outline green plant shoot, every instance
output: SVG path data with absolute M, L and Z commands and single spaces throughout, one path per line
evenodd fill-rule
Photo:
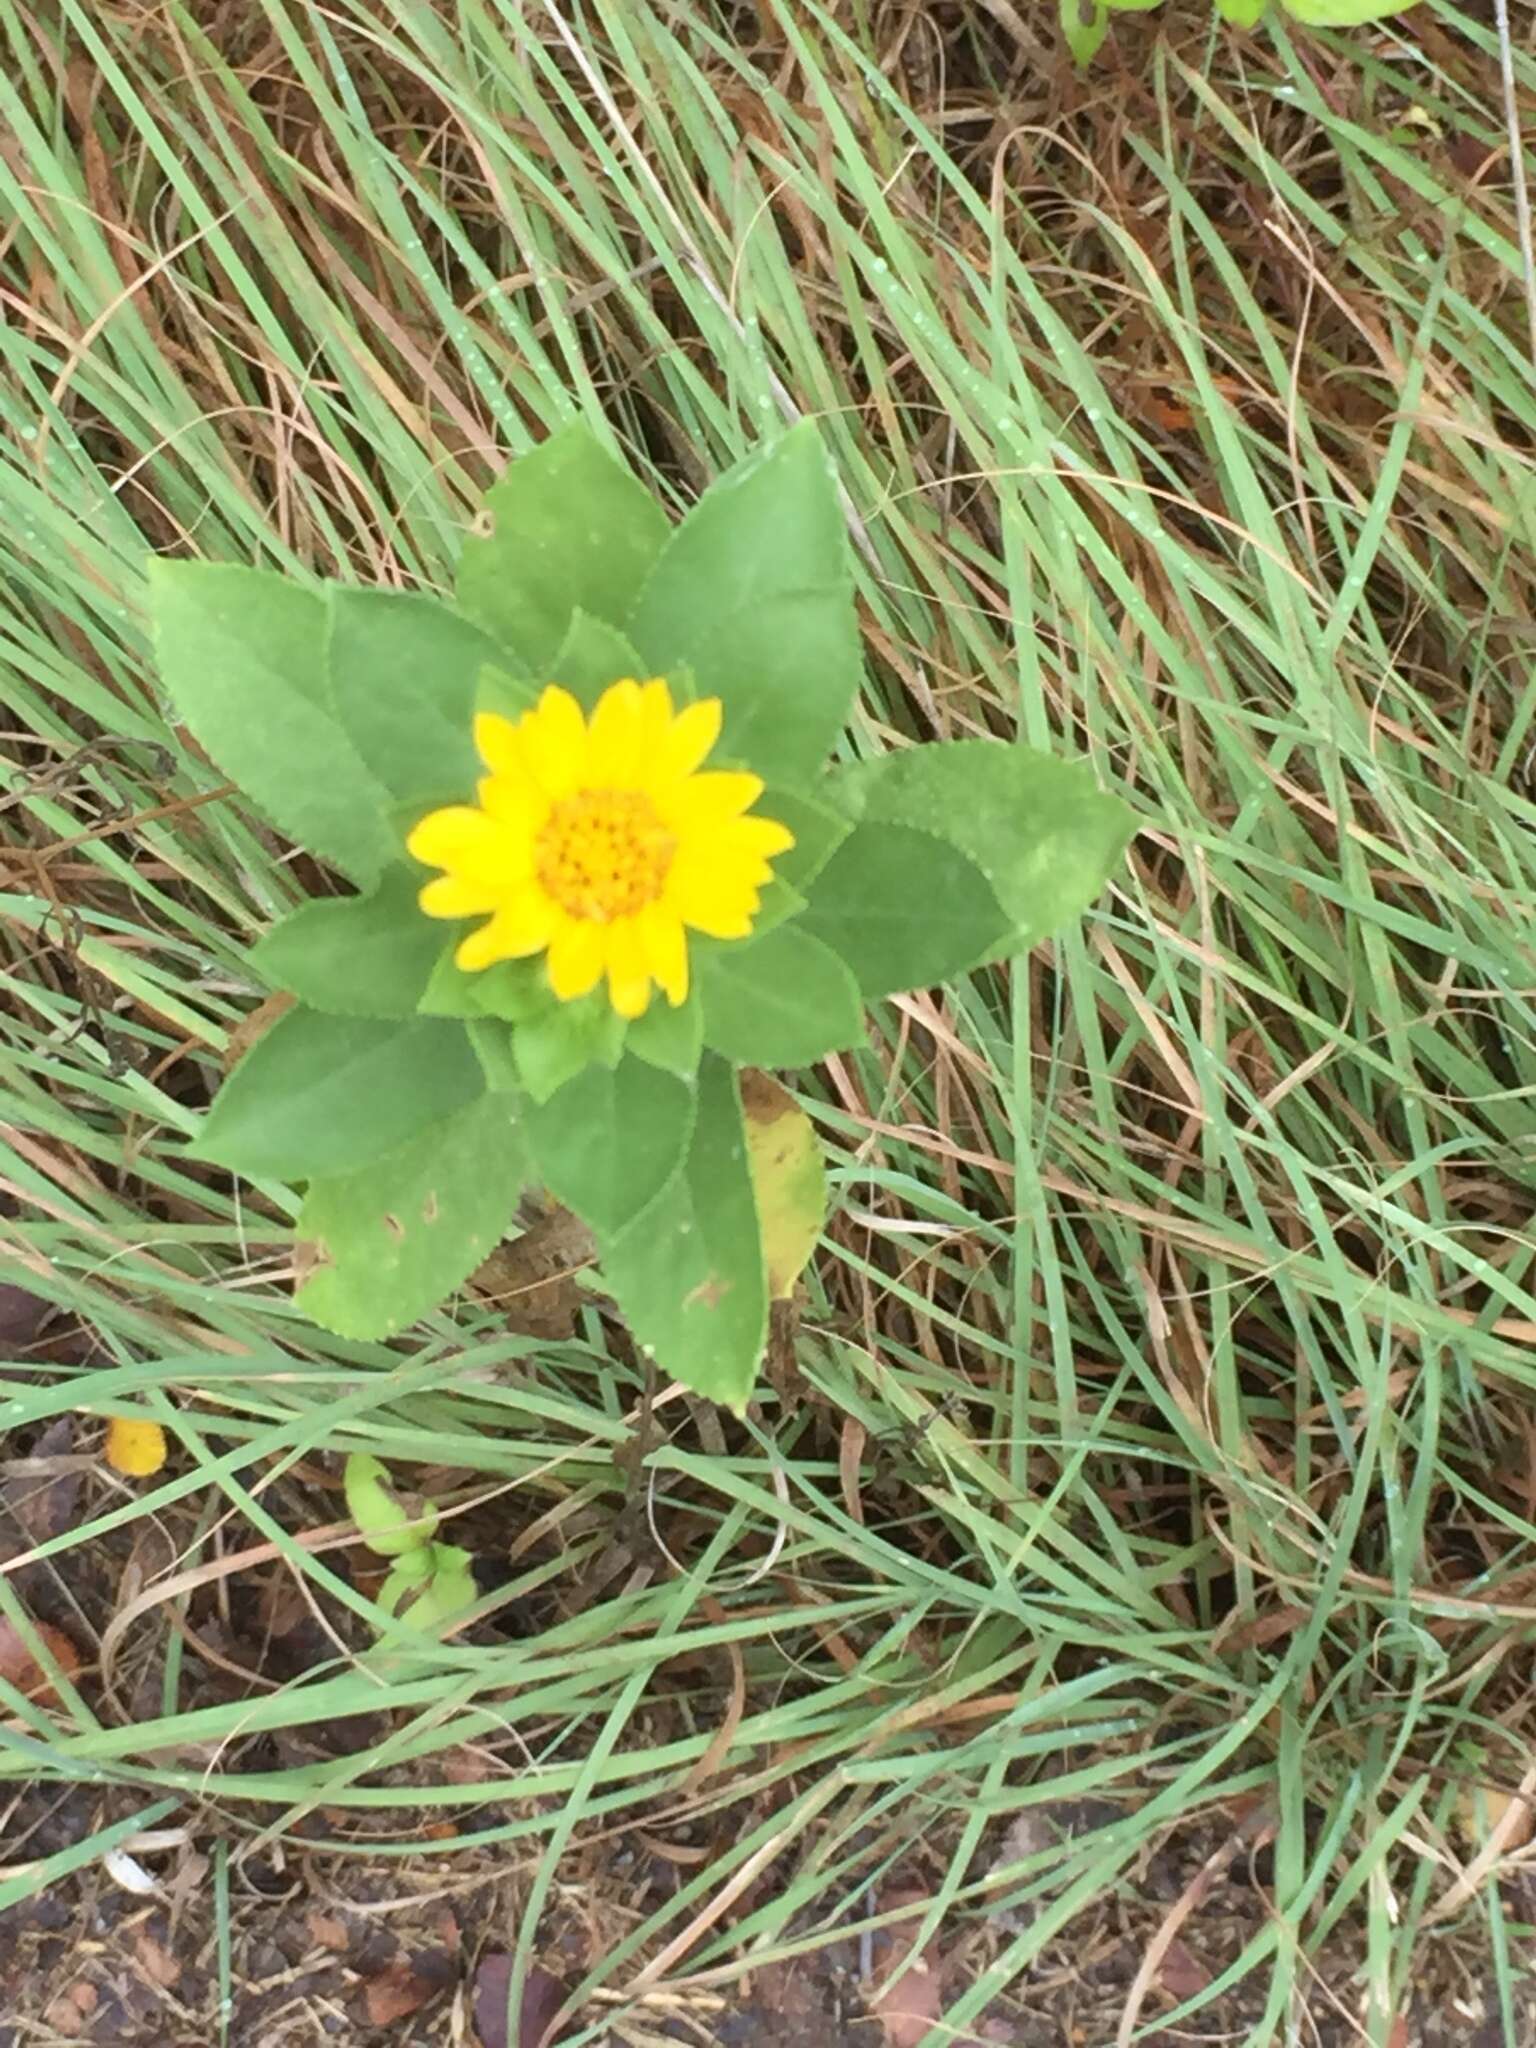
M 603 1285 L 662 1371 L 738 1408 L 752 1393 L 772 1296 L 791 1288 L 824 1223 L 825 1176 L 807 1123 L 779 1122 L 769 1143 L 743 1093 L 742 1070 L 797 1069 L 862 1042 L 866 1004 L 1015 955 L 1084 912 L 1124 851 L 1130 816 L 1085 767 L 997 740 L 920 746 L 846 766 L 832 759 L 862 684 L 844 515 L 825 451 L 810 424 L 781 435 L 722 477 L 675 528 L 638 481 L 578 424 L 512 464 L 465 544 L 454 601 L 332 584 L 314 589 L 256 569 L 154 560 L 149 585 L 160 670 L 179 717 L 256 806 L 352 887 L 295 909 L 253 949 L 255 971 L 297 1001 L 243 1058 L 217 1097 L 192 1153 L 239 1174 L 305 1185 L 300 1231 L 315 1255 L 298 1299 L 312 1317 L 353 1338 L 392 1336 L 448 1297 L 507 1232 L 524 1189 L 547 1189 L 593 1232 Z M 412 1550 L 375 1461 L 351 1461 L 348 1502 L 375 1549 Z

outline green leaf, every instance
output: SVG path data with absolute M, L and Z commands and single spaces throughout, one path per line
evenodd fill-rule
M 496 713 L 515 722 L 522 714 L 536 705 L 543 685 L 515 677 L 498 665 L 486 665 L 479 671 L 476 687 L 474 710 Z
M 786 825 L 795 835 L 795 846 L 772 859 L 775 879 L 791 885 L 797 892 L 805 892 L 851 829 L 852 819 L 836 804 L 834 783 L 828 778 L 819 778 L 814 786 L 816 794 L 771 785 L 752 808 L 754 813 Z
M 1217 10 L 1228 22 L 1242 29 L 1252 28 L 1262 16 L 1269 0 L 1216 0 Z
M 316 1181 L 309 1186 L 298 1224 L 299 1236 L 315 1246 L 318 1263 L 297 1294 L 298 1305 L 320 1325 L 350 1338 L 377 1340 L 411 1326 L 453 1292 L 494 1249 L 512 1221 L 519 1193 L 528 1178 L 526 1152 L 505 1097 L 485 1096 L 441 1120 L 407 1146 L 358 1173 Z
M 398 1647 L 414 1630 L 436 1634 L 445 1623 L 471 1609 L 479 1595 L 471 1553 L 456 1546 L 434 1542 L 422 1555 L 420 1565 L 414 1553 L 401 1560 L 390 1572 L 377 1593 L 377 1603 L 384 1611 L 401 1616 L 401 1626 L 381 1638 L 385 1647 Z
M 1097 897 L 1122 856 L 1135 821 L 1127 805 L 1100 789 L 1090 765 L 998 741 L 968 740 L 910 748 L 850 767 L 834 778 L 838 793 L 851 811 L 866 821 L 905 825 L 940 835 L 970 857 L 986 874 L 1014 928 L 1004 951 L 1023 951 L 1084 913 Z
M 496 645 L 476 626 L 433 597 L 397 590 L 329 587 L 328 677 L 334 710 L 361 758 L 394 799 L 466 797 L 481 771 L 471 732 L 481 668 L 496 659 Z
M 725 749 L 767 780 L 801 781 L 820 767 L 849 716 L 862 675 L 843 514 L 830 465 L 813 423 L 806 421 L 721 477 L 674 532 L 627 625 L 649 675 L 668 675 L 686 665 L 700 697 L 716 696 L 723 702 Z
M 408 1016 L 418 1008 L 442 947 L 441 931 L 418 910 L 419 878 L 399 867 L 391 869 L 370 895 L 313 901 L 298 908 L 256 942 L 249 955 L 251 967 L 273 987 L 288 990 L 311 1008 L 333 1014 L 380 1018 Z
M 428 1544 L 404 1551 L 385 1578 L 376 1596 L 377 1603 L 386 1613 L 395 1614 L 408 1590 L 424 1588 L 434 1572 L 434 1545 Z
M 774 1300 L 791 1300 L 798 1279 L 820 1240 L 827 1213 L 827 1188 L 824 1156 L 811 1121 L 786 1088 L 769 1076 L 749 1069 L 739 1079 L 749 1160 L 770 1296 Z
M 1059 0 L 1062 32 L 1075 61 L 1080 67 L 1086 65 L 1099 50 L 1108 32 L 1108 16 L 1101 0 Z
M 575 610 L 622 625 L 670 532 L 665 514 L 631 473 L 607 452 L 583 423 L 575 422 L 552 435 L 535 450 L 518 458 L 488 494 L 476 530 L 466 539 L 458 570 L 457 597 L 461 610 L 515 656 L 525 674 L 547 676 Z
M 388 1469 L 379 1459 L 363 1452 L 348 1455 L 343 1470 L 344 1491 L 348 1512 L 369 1548 L 382 1557 L 402 1556 L 427 1550 L 438 1523 L 438 1510 L 431 1501 L 405 1504 L 392 1491 Z
M 702 1015 L 695 986 L 683 1004 L 676 1007 L 656 996 L 641 1017 L 630 1023 L 624 1040 L 625 1050 L 648 1063 L 690 1081 L 696 1073 L 702 1049 Z
M 1281 7 L 1294 19 L 1310 27 L 1354 27 L 1381 20 L 1408 10 L 1415 0 L 1280 0 Z
M 589 1065 L 542 1104 L 529 1104 L 524 1125 L 535 1169 L 553 1197 L 580 1217 L 596 1233 L 614 1233 L 626 1226 L 674 1177 L 687 1151 L 695 1113 L 694 1091 L 679 1079 L 641 1061 L 625 1057 L 612 1069 Z
M 767 1282 L 736 1078 L 728 1063 L 706 1054 L 699 1073 L 697 1115 L 684 1169 L 632 1223 L 600 1245 L 600 1271 L 638 1343 L 655 1357 L 661 1371 L 706 1396 L 741 1410 L 750 1396 L 767 1337 Z
M 827 943 L 845 961 L 866 998 L 933 985 L 982 962 L 1008 934 L 1010 923 L 982 869 L 948 841 L 905 825 L 863 821 L 838 848 L 814 886 L 799 925 Z
M 625 1021 L 613 1008 L 601 986 L 590 996 L 571 1002 L 554 1001 L 516 1027 L 515 1052 L 521 1086 L 535 1103 L 546 1103 L 575 1076 L 596 1062 L 612 1070 L 619 1060 L 625 1036 Z
M 542 958 L 498 962 L 485 969 L 467 972 L 456 966 L 455 955 L 459 941 L 456 937 L 440 952 L 416 1007 L 423 1014 L 473 1018 L 496 1018 L 518 1024 L 549 1010 L 557 1001 L 549 987 Z
M 220 1090 L 191 1154 L 252 1178 L 302 1179 L 350 1173 L 388 1156 L 484 1092 L 484 1081 L 462 1025 L 420 1016 L 397 1021 L 331 1016 L 298 1006 L 284 1014 L 242 1058 Z
M 282 832 L 367 886 L 398 853 L 384 815 L 389 796 L 358 755 L 332 707 L 325 678 L 326 607 L 321 595 L 275 573 L 233 565 L 151 559 L 148 566 L 149 606 L 159 670 L 174 709 L 215 763 Z
M 523 1090 L 513 1048 L 512 1032 L 504 1020 L 482 1017 L 466 1019 L 466 1036 L 481 1070 L 484 1087 L 497 1096 L 519 1096 Z
M 799 923 L 788 923 L 746 942 L 725 943 L 701 956 L 698 978 L 704 1040 L 713 1050 L 736 1062 L 779 1068 L 806 1066 L 832 1051 L 858 1044 L 864 1036 L 864 1007 L 855 978 L 838 954 Z
M 644 680 L 639 656 L 624 635 L 606 622 L 579 611 L 574 616 L 550 667 L 550 678 L 573 694 L 589 714 L 600 696 L 612 683 L 627 678 Z
M 784 881 L 774 876 L 763 888 L 758 909 L 752 919 L 753 936 L 762 936 L 800 914 L 805 908 L 806 898 Z

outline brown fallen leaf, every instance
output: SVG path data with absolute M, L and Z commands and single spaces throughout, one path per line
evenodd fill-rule
M 148 1927 L 137 1929 L 134 1940 L 135 1957 L 145 1977 L 159 1988 L 168 1989 L 176 1985 L 182 1974 L 182 1965 Z
M 36 1438 L 27 1457 L 12 1459 L 0 1466 L 0 1525 L 9 1520 L 29 1544 L 42 1544 L 76 1524 L 85 1461 L 74 1456 L 75 1418 L 67 1414 L 55 1418 Z M 0 1554 L 10 1549 L 4 1535 L 0 1535 Z
M 82 1978 L 50 2003 L 44 2016 L 47 2022 L 58 2033 L 67 2038 L 77 2038 L 85 2033 L 89 2017 L 99 2004 L 99 1993 L 94 1985 Z
M 54 1313 L 54 1305 L 41 1296 L 13 1283 L 0 1284 L 0 1342 L 8 1356 L 21 1355 L 38 1335 L 46 1318 Z
M 1160 1963 L 1158 1974 L 1161 1989 L 1179 2004 L 1203 1990 L 1211 1983 L 1211 1972 L 1182 1939 L 1176 1937 L 1169 1943 Z
M 338 1953 L 344 1953 L 350 1946 L 350 1937 L 345 1924 L 335 1917 L 316 1910 L 310 1912 L 306 1918 L 308 1932 L 317 1945 Z
M 496 1248 L 471 1277 L 470 1287 L 496 1304 L 512 1332 L 553 1341 L 567 1339 L 573 1334 L 582 1298 L 575 1274 L 593 1260 L 595 1248 L 591 1234 L 580 1220 L 566 1210 L 555 1207 L 529 1224 L 519 1235 Z
M 942 2015 L 942 1988 L 940 1958 L 933 1944 L 915 1953 L 914 1925 L 887 1931 L 888 1948 L 876 1971 L 876 1984 L 869 2001 L 871 2011 L 880 2023 L 885 2048 L 916 2048 Z M 911 1889 L 894 1889 L 879 1898 L 879 1911 L 883 1913 L 905 1906 L 926 1905 L 928 1895 Z
M 0 1617 L 0 1675 L 27 1698 L 44 1707 L 57 1707 L 60 1701 L 52 1679 L 34 1655 L 20 1631 L 6 1617 Z M 34 1623 L 34 1633 L 69 1682 L 73 1682 L 80 1668 L 81 1659 L 73 1643 L 61 1630 L 48 1624 Z
M 390 1964 L 366 1982 L 364 2002 L 369 2023 L 376 2027 L 389 2026 L 417 2011 L 439 1988 L 435 1983 L 419 1974 L 412 1961 L 401 1958 Z
M 483 2048 L 557 2048 L 552 2026 L 567 1996 L 566 1985 L 551 1973 L 535 1965 L 525 1977 L 516 2033 L 508 2033 L 508 2003 L 512 1966 L 511 1957 L 500 1953 L 483 1956 L 474 1979 L 474 2024 Z

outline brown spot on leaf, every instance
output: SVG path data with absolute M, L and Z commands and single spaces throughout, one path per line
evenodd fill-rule
M 751 1067 L 742 1069 L 738 1077 L 743 1112 L 748 1121 L 770 1123 L 795 1108 L 793 1097 L 781 1083 L 763 1071 Z
M 313 1273 L 333 1263 L 326 1240 L 313 1240 L 302 1240 L 296 1243 L 293 1256 L 294 1285 L 296 1290 L 302 1287 Z
M 433 1224 L 440 1218 L 440 1205 L 435 1190 L 429 1190 L 424 1201 L 422 1213 L 423 1221 L 428 1225 Z
M 489 540 L 494 537 L 496 529 L 495 515 L 489 507 L 482 507 L 472 518 L 469 528 L 470 535 L 479 540 Z
M 732 1290 L 733 1283 L 713 1273 L 685 1297 L 684 1308 L 700 1303 L 712 1310 L 718 1307 Z
M 226 1075 L 250 1049 L 295 1002 L 296 998 L 284 991 L 270 996 L 238 1023 L 229 1035 L 223 1057 L 223 1066 Z
M 403 1241 L 406 1234 L 404 1224 L 395 1216 L 386 1212 L 382 1219 L 384 1227 L 397 1241 Z

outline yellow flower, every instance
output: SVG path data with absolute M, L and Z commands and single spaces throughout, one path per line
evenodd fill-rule
M 752 773 L 700 769 L 720 733 L 720 700 L 706 699 L 675 711 L 666 681 L 625 679 L 605 689 L 588 721 L 573 695 L 553 684 L 517 722 L 489 712 L 475 717 L 475 745 L 489 773 L 477 785 L 478 803 L 436 810 L 418 823 L 406 842 L 414 858 L 445 871 L 420 892 L 421 909 L 434 918 L 490 917 L 458 945 L 455 962 L 468 972 L 547 951 L 549 985 L 560 1000 L 576 1000 L 606 976 L 612 1006 L 627 1019 L 644 1013 L 656 983 L 675 1007 L 688 996 L 688 930 L 727 940 L 749 936 L 773 857 L 795 844 L 791 831 L 771 819 L 747 815 L 765 785 Z
M 105 1450 L 106 1461 L 113 1470 L 127 1477 L 148 1477 L 159 1471 L 166 1461 L 166 1441 L 163 1426 L 151 1420 L 113 1416 L 109 1419 Z

